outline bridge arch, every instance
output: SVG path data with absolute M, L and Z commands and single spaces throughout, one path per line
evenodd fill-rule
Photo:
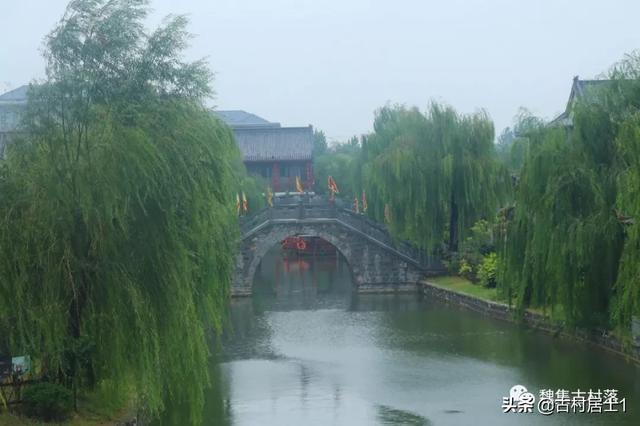
M 306 229 L 304 234 L 298 233 L 292 233 L 285 227 L 271 227 L 270 231 L 255 241 L 254 252 L 247 269 L 246 276 L 246 284 L 252 287 L 256 271 L 267 252 L 287 238 L 291 236 L 302 235 L 313 237 L 318 237 L 330 243 L 339 253 L 345 260 L 348 266 L 351 276 L 352 285 L 356 287 L 361 280 L 357 275 L 357 269 L 355 270 L 349 257 L 351 253 L 348 245 L 334 234 L 328 232 L 323 228 L 317 227 Z
M 269 250 L 288 236 L 307 235 L 319 237 L 329 242 L 342 254 L 349 266 L 354 289 L 360 292 L 416 291 L 418 282 L 426 275 L 442 272 L 443 266 L 438 259 L 426 256 L 407 243 L 395 241 L 389 234 L 383 225 L 373 222 L 366 217 L 338 207 L 332 202 L 316 197 L 312 198 L 306 197 L 286 203 L 280 200 L 274 207 L 260 211 L 253 215 L 242 219 L 240 249 L 236 257 L 236 265 L 232 288 L 232 295 L 251 295 L 254 276 L 261 261 Z

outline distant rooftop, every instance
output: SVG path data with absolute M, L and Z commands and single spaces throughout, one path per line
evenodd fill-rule
M 312 158 L 313 144 L 313 130 L 311 126 L 305 127 L 281 127 L 280 123 L 272 122 L 253 114 L 240 110 L 224 110 L 222 111 L 214 111 L 215 115 L 225 122 L 232 129 L 239 148 L 245 161 L 300 160 L 308 160 Z M 13 131 L 18 124 L 20 107 L 26 103 L 29 86 L 25 85 L 0 95 L 0 133 Z
M 223 110 L 213 112 L 232 129 L 238 146 L 244 161 L 272 161 L 277 160 L 288 161 L 311 160 L 313 151 L 313 130 L 311 126 L 305 127 L 281 127 L 280 123 L 270 121 L 251 113 L 241 110 Z
M 242 154 L 244 161 L 302 160 L 309 160 L 312 158 L 313 146 L 313 130 L 311 126 L 306 127 L 257 127 L 235 128 L 234 133 L 239 149 Z
M 593 95 L 594 91 L 598 88 L 605 87 L 611 84 L 612 80 L 580 80 L 578 76 L 574 76 L 570 94 L 565 109 L 565 111 L 549 123 L 550 126 L 556 126 L 569 127 L 573 125 L 572 112 L 575 103 L 579 100 L 584 100 Z
M 213 112 L 230 127 L 233 128 L 258 127 L 263 128 L 265 127 L 270 128 L 275 128 L 280 127 L 279 123 L 270 122 L 267 120 L 254 114 L 241 110 L 220 110 Z
M 0 95 L 0 103 L 26 103 L 27 99 L 27 94 L 29 87 L 28 85 L 24 85 L 17 88 Z
M 1 152 L 6 141 L 6 137 L 5 135 L 13 132 L 17 129 L 23 109 L 27 101 L 27 94 L 29 86 L 25 85 L 0 95 L 0 150 Z

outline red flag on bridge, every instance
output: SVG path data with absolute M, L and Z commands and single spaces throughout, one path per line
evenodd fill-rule
M 245 213 L 248 211 L 248 201 L 244 192 L 243 190 L 242 195 L 242 208 Z
M 328 179 L 328 187 L 331 193 L 331 198 L 332 200 L 335 198 L 335 194 L 339 193 L 339 190 L 335 181 L 332 176 L 329 176 Z

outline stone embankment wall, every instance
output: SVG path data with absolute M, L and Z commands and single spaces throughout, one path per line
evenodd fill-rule
M 489 301 L 445 289 L 427 281 L 422 281 L 422 292 L 425 296 L 447 301 L 496 319 L 512 322 L 522 322 L 530 328 L 543 331 L 558 337 L 584 341 L 593 345 L 621 355 L 633 362 L 640 363 L 640 347 L 631 345 L 624 345 L 619 339 L 603 330 L 586 330 L 582 329 L 570 330 L 566 329 L 562 323 L 555 322 L 540 314 L 527 310 L 521 320 L 517 315 L 514 309 L 503 303 Z

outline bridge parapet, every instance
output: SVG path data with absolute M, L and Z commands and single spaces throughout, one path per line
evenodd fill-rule
M 239 218 L 241 229 L 243 235 L 260 225 L 268 221 L 277 220 L 293 219 L 298 220 L 336 218 L 339 207 L 318 196 L 299 196 L 276 199 L 273 207 L 263 209 L 249 216 Z
M 421 250 L 414 245 L 407 241 L 394 239 L 389 232 L 386 226 L 372 220 L 366 216 L 346 209 L 339 209 L 337 213 L 337 218 L 342 221 L 386 245 L 392 247 L 407 257 L 412 259 L 422 267 L 426 269 L 435 270 L 442 270 L 444 273 L 444 266 L 438 257 L 430 255 Z
M 386 226 L 372 220 L 365 215 L 356 213 L 319 197 L 307 198 L 300 197 L 296 199 L 292 198 L 285 202 L 281 201 L 276 203 L 273 208 L 265 208 L 254 214 L 245 218 L 241 218 L 241 234 L 246 235 L 258 227 L 274 220 L 336 219 L 344 223 L 381 243 L 394 249 L 413 260 L 421 266 L 428 269 L 444 269 L 438 257 L 429 255 L 409 242 L 392 238 Z

